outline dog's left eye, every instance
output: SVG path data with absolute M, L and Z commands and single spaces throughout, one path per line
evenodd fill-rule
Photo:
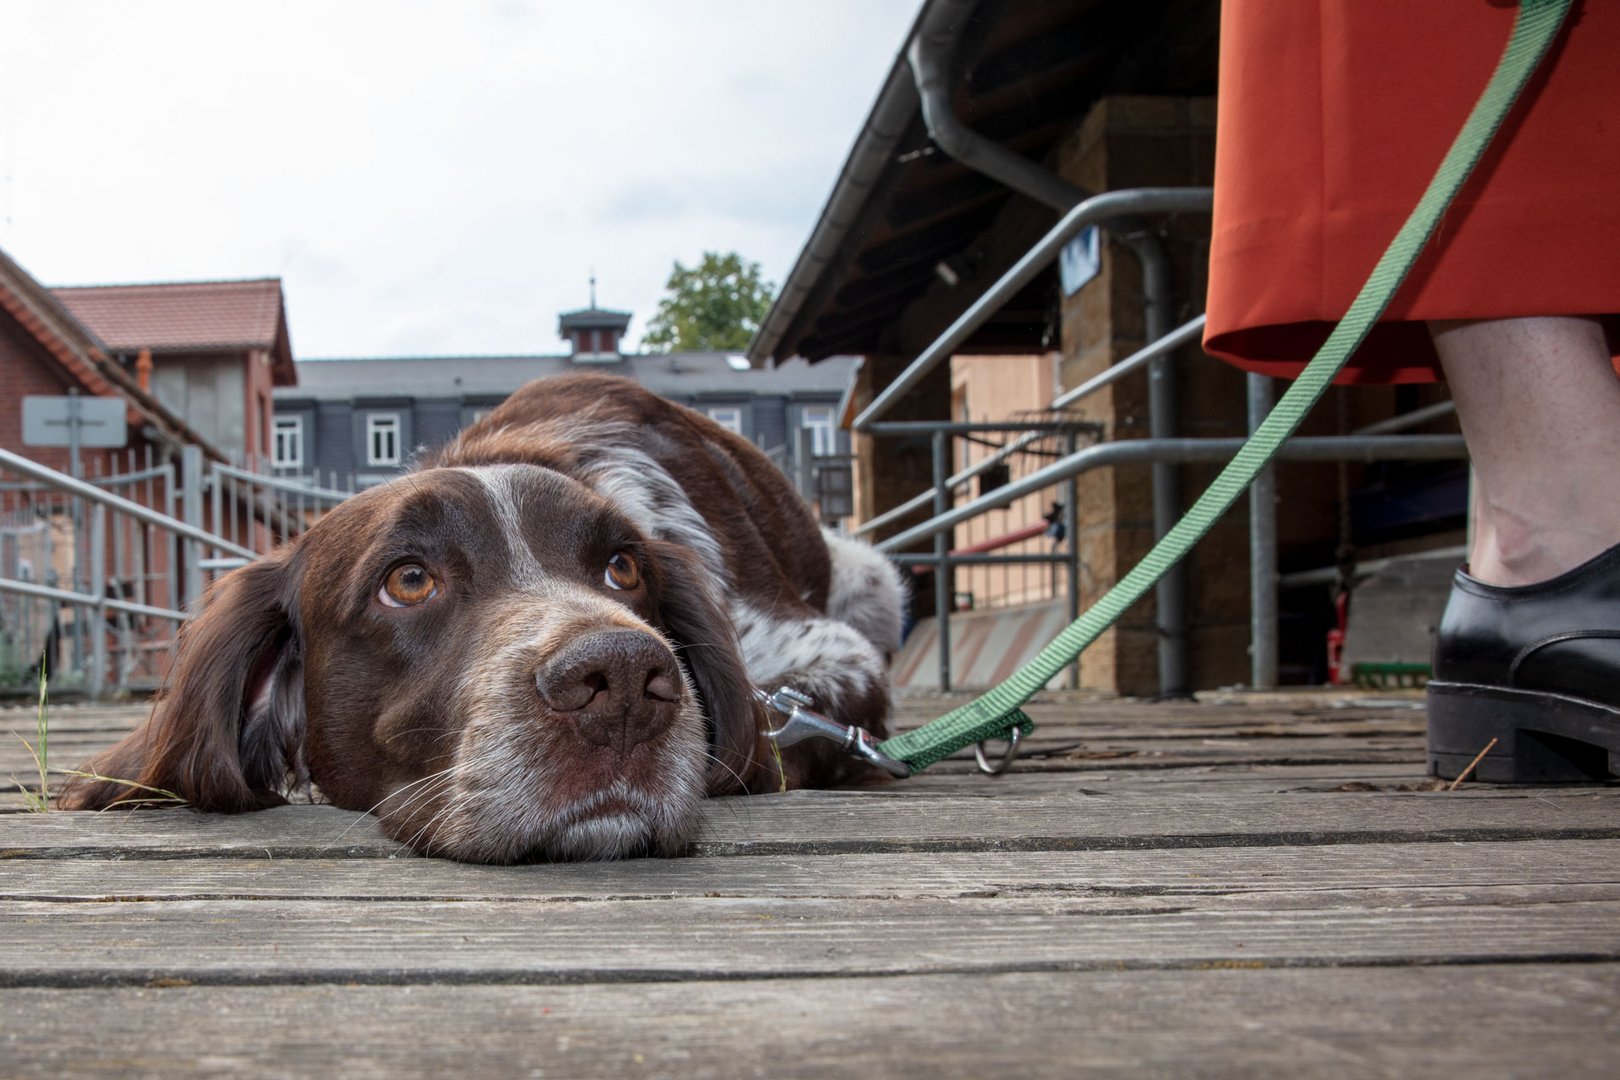
M 432 573 L 418 564 L 405 564 L 392 569 L 386 577 L 377 597 L 380 602 L 387 606 L 399 608 L 415 606 L 427 602 L 439 592 L 439 583 Z
M 640 583 L 640 574 L 638 565 L 634 557 L 627 552 L 616 552 L 609 560 L 604 577 L 607 585 L 615 590 L 632 590 Z

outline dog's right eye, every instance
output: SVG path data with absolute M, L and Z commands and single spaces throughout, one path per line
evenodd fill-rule
M 378 594 L 378 600 L 386 606 L 402 608 L 419 605 L 433 598 L 439 592 L 439 582 L 429 571 L 417 564 L 406 564 L 395 568 L 389 572 Z

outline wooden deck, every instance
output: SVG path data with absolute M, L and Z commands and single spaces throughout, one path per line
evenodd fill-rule
M 1157 705 L 1050 694 L 1029 710 L 1041 727 L 1014 773 L 991 780 L 958 760 L 887 787 L 711 801 L 697 847 L 687 859 L 491 868 L 411 857 L 377 834 L 372 818 L 309 805 L 227 819 L 184 812 L 32 814 L 13 790 L 0 805 L 0 1077 L 259 1075 L 1072 1077 L 1085 1076 L 1620 1076 L 1620 787 L 1436 791 L 1422 774 L 1422 699 L 1408 694 L 1213 695 L 1198 704 Z M 61 708 L 52 711 L 51 763 L 69 767 L 129 726 L 137 709 Z M 34 765 L 10 728 L 33 740 L 32 711 L 0 711 L 0 777 L 29 781 Z M 934 695 L 906 700 L 905 718 L 918 723 L 957 701 Z

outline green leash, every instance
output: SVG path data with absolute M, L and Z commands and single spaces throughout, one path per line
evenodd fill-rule
M 1513 32 L 1499 65 L 1413 212 L 1396 235 L 1344 317 L 1258 429 L 1180 521 L 1154 547 L 1143 560 L 1028 664 L 979 698 L 918 729 L 882 742 L 877 749 L 919 771 L 961 748 L 990 739 L 1010 737 L 1015 729 L 1026 735 L 1034 726 L 1020 707 L 1139 600 L 1228 511 L 1316 403 L 1380 317 L 1556 35 L 1570 7 L 1570 0 L 1522 0 Z

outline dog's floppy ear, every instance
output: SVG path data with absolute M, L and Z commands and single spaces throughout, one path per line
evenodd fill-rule
M 762 715 L 741 657 L 733 627 L 710 583 L 711 577 L 694 552 L 674 544 L 653 541 L 646 544 L 654 568 L 660 628 L 674 640 L 680 661 L 697 689 L 708 728 L 712 759 L 708 780 L 709 794 L 733 794 L 770 787 L 760 749 Z
M 63 809 L 100 809 L 117 804 L 161 806 L 160 790 L 173 793 L 198 810 L 242 812 L 285 803 L 280 791 L 290 775 L 302 774 L 303 710 L 302 669 L 293 554 L 283 551 L 227 574 L 208 590 L 202 612 L 181 627 L 169 684 L 146 721 L 118 744 L 88 761 L 79 771 L 104 778 L 76 777 L 66 786 L 58 802 Z

